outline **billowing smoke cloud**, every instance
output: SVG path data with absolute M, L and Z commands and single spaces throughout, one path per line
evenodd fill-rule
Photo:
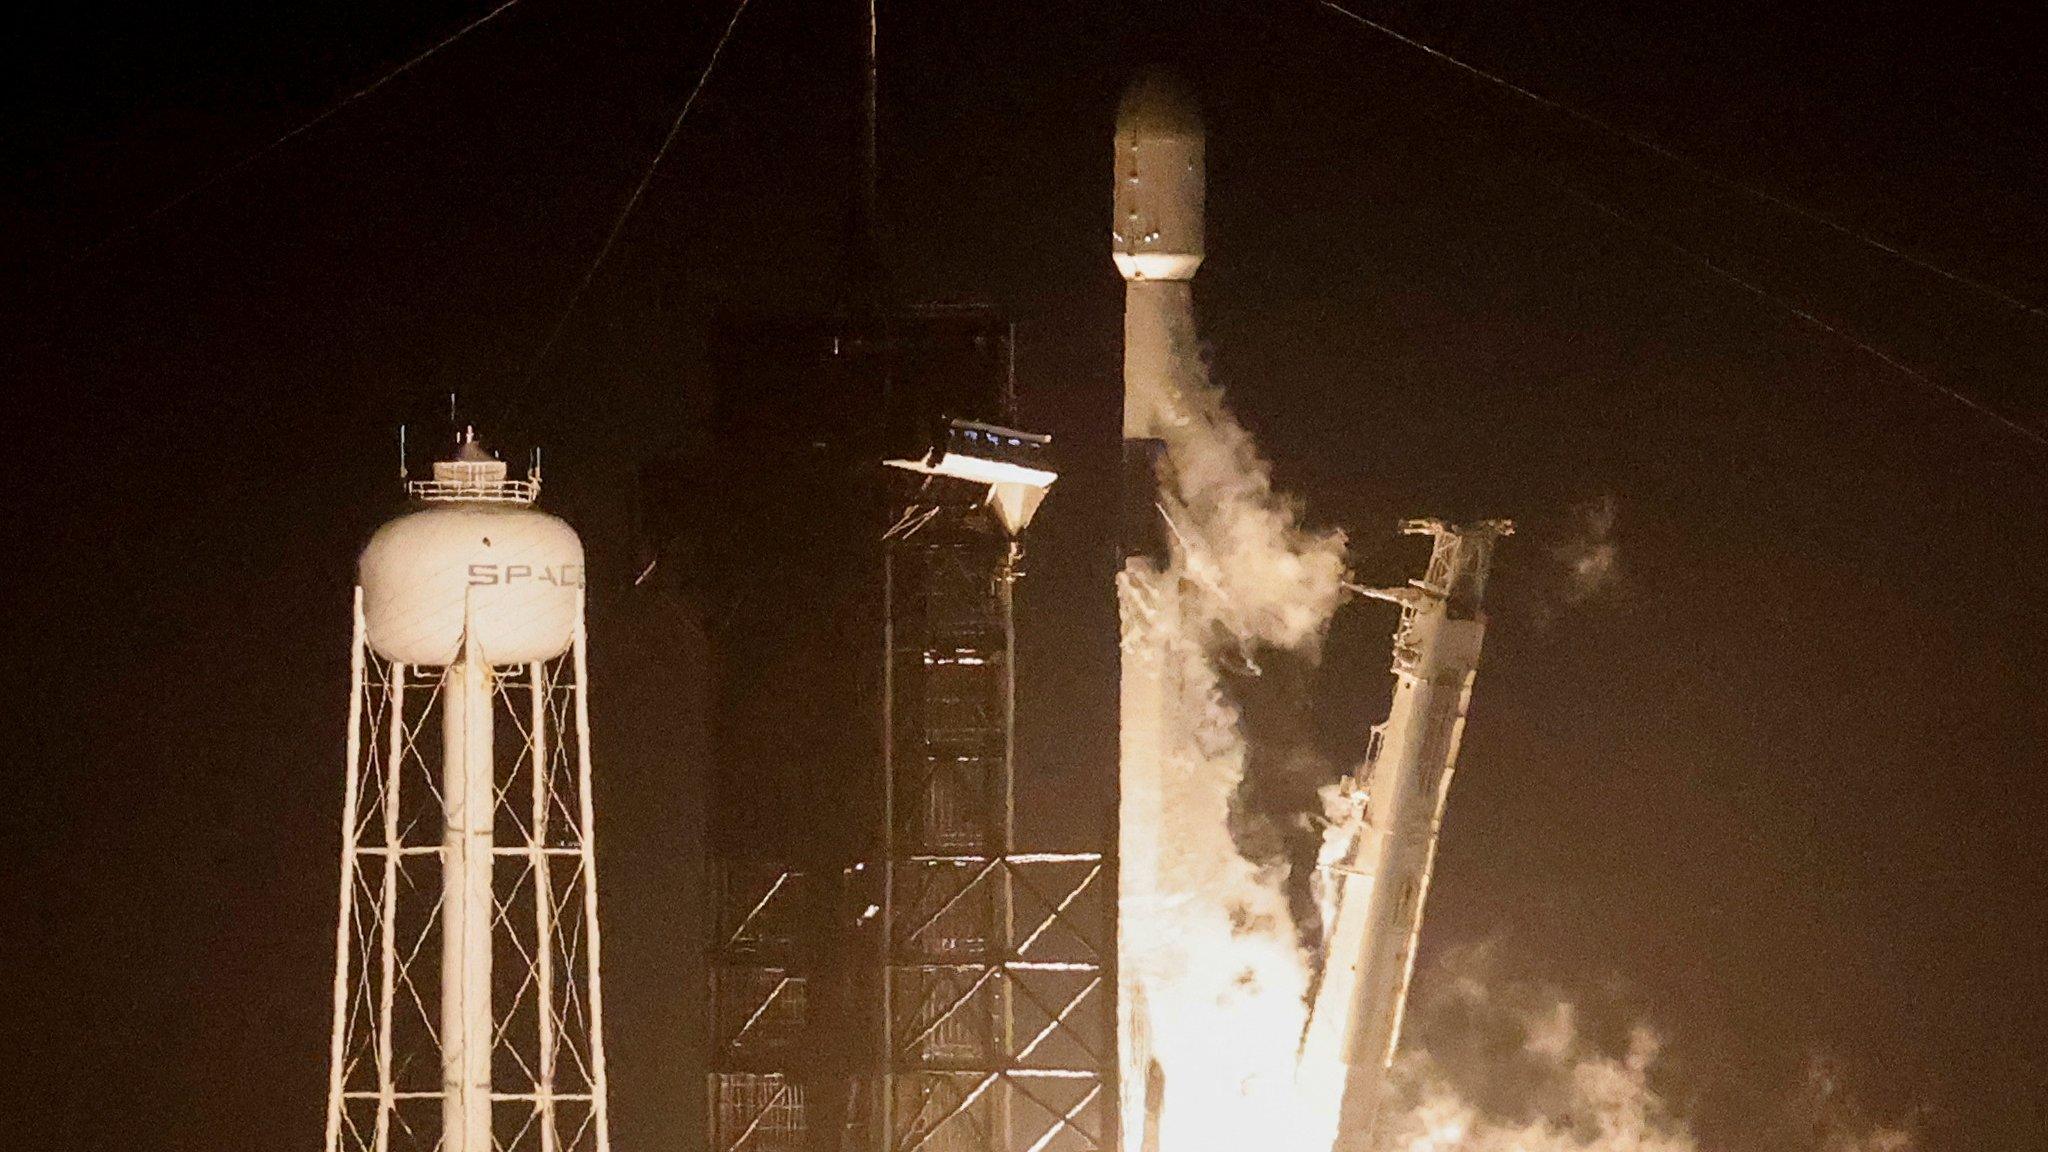
M 1455 951 L 1437 971 L 1436 990 L 1413 1011 L 1425 1044 L 1400 1058 L 1378 1141 L 1380 1152 L 1710 1152 L 1671 1098 L 1662 1057 L 1665 1037 L 1644 1022 L 1618 1029 L 1590 1027 L 1578 1007 L 1555 992 L 1501 975 L 1492 948 Z M 1907 1126 L 1870 1123 L 1847 1098 L 1830 1064 L 1815 1062 L 1805 1089 L 1813 1134 L 1794 1145 L 1808 1152 L 1912 1152 L 1916 1144 Z
M 1618 511 L 1616 499 L 1609 494 L 1573 506 L 1570 513 L 1570 527 L 1565 537 L 1551 549 L 1551 556 L 1565 569 L 1561 598 L 1566 605 L 1577 605 L 1617 586 L 1623 578 L 1620 549 L 1614 535 Z
M 1605 494 L 1579 502 L 1539 521 L 1535 532 L 1549 539 L 1542 549 L 1548 563 L 1521 603 L 1530 626 L 1545 631 L 1575 609 L 1612 599 L 1626 588 L 1627 576 L 1619 534 L 1620 502 L 1613 494 Z
M 1273 490 L 1270 467 L 1252 438 L 1225 405 L 1221 389 L 1210 383 L 1196 348 L 1176 349 L 1176 391 L 1159 399 L 1156 426 L 1169 463 L 1159 499 L 1174 537 L 1172 575 L 1192 586 L 1185 623 L 1200 628 L 1202 648 L 1222 657 L 1225 645 L 1255 669 L 1257 649 L 1265 647 L 1312 656 L 1318 652 L 1331 617 L 1343 597 L 1345 535 L 1338 531 L 1310 531 L 1302 526 L 1298 501 Z
M 1822 1057 L 1809 1059 L 1805 1099 L 1805 1113 L 1813 1131 L 1815 1152 L 1910 1152 L 1916 1146 L 1911 1127 L 1904 1123 L 1872 1123 L 1843 1086 L 1839 1069 L 1833 1061 Z
M 1389 1101 L 1378 1144 L 1386 1152 L 1698 1152 L 1694 1136 L 1652 1083 L 1663 1042 L 1656 1032 L 1642 1024 L 1630 1029 L 1618 1050 L 1604 1047 L 1582 1034 L 1573 1005 L 1560 1001 L 1537 1013 L 1505 1018 L 1519 1034 L 1514 1047 L 1492 1049 L 1495 1083 L 1490 1085 L 1491 1107 L 1465 1092 L 1428 1052 L 1410 1052 L 1399 1063 L 1395 1084 L 1401 1098 Z M 1483 987 L 1473 986 L 1474 1010 L 1496 1011 Z
M 1313 664 L 1343 591 L 1343 536 L 1304 529 L 1296 503 L 1273 491 L 1268 465 L 1204 372 L 1190 316 L 1181 317 L 1167 394 L 1138 396 L 1165 451 L 1157 501 L 1170 529 L 1170 562 L 1163 572 L 1135 564 L 1122 579 L 1128 659 L 1162 658 L 1167 700 L 1162 749 L 1165 826 L 1160 831 L 1156 898 L 1124 909 L 1125 963 L 1143 983 L 1152 1054 L 1163 1079 L 1158 1145 L 1173 1152 L 1325 1152 L 1329 1138 L 1306 1130 L 1293 1087 L 1294 1060 L 1306 1018 L 1310 970 L 1297 935 L 1288 893 L 1289 859 L 1267 845 L 1242 846 L 1232 830 L 1249 759 L 1242 713 L 1225 681 L 1262 675 L 1262 662 L 1280 656 Z
M 1318 813 L 1317 777 L 1326 773 L 1286 701 L 1304 695 L 1332 615 L 1344 596 L 1343 536 L 1304 528 L 1298 503 L 1273 490 L 1268 464 L 1206 376 L 1187 314 L 1174 317 L 1175 354 L 1168 379 L 1133 397 L 1165 449 L 1157 501 L 1170 529 L 1169 561 L 1163 571 L 1135 561 L 1120 578 L 1127 662 L 1153 662 L 1164 686 L 1158 833 L 1151 890 L 1122 908 L 1124 977 L 1136 979 L 1153 1067 L 1124 1091 L 1158 1098 L 1157 1148 L 1167 1152 L 1328 1152 L 1335 1119 L 1305 1105 L 1294 1078 L 1312 976 L 1300 929 L 1308 920 L 1297 835 Z M 1663 1037 L 1647 1024 L 1616 1030 L 1588 1028 L 1571 1002 L 1498 977 L 1481 962 L 1454 972 L 1411 1015 L 1417 1040 L 1400 1058 L 1377 1138 L 1381 1152 L 1707 1152 L 1667 1092 Z M 1615 588 L 1623 577 L 1612 496 L 1579 505 L 1551 555 L 1563 574 L 1555 603 L 1576 606 Z M 1801 1152 L 1912 1152 L 1906 1128 L 1866 1124 L 1843 1100 L 1831 1072 L 1818 1065 L 1811 1085 L 1814 1136 Z

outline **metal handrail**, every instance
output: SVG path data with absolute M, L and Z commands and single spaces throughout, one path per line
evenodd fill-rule
M 484 483 L 436 480 L 420 480 L 407 482 L 406 491 L 411 498 L 427 502 L 482 503 L 509 503 L 529 505 L 537 500 L 541 486 L 537 479 L 503 480 Z

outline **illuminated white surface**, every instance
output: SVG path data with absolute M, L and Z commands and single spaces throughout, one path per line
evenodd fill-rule
M 1369 1152 L 1399 1036 L 1440 832 L 1486 628 L 1483 615 L 1452 619 L 1446 594 L 1456 572 L 1475 570 L 1482 586 L 1493 536 L 1507 529 L 1488 525 L 1466 535 L 1433 523 L 1415 523 L 1408 530 L 1432 532 L 1435 540 L 1429 577 L 1409 587 L 1370 593 L 1402 605 L 1402 617 L 1394 642 L 1395 691 L 1387 720 L 1375 730 L 1375 750 L 1366 776 L 1348 792 L 1350 816 L 1326 837 L 1321 864 L 1326 918 L 1322 967 L 1302 1049 L 1297 1080 L 1307 1109 L 1335 1118 L 1335 1152 Z
M 891 460 L 886 462 L 889 466 L 921 473 L 946 476 L 983 484 L 1012 484 L 1040 488 L 1050 487 L 1058 478 L 1056 472 L 955 452 L 949 452 L 935 461 L 930 455 L 920 460 Z
M 458 659 L 467 614 L 483 659 L 494 666 L 555 658 L 569 648 L 584 574 L 584 551 L 576 532 L 556 517 L 512 503 L 451 503 L 431 506 L 388 522 L 375 533 L 361 555 L 358 579 L 364 591 L 369 644 L 381 657 L 414 665 L 444 666 Z

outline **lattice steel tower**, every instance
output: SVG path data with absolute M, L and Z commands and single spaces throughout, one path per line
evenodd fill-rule
M 895 525 L 885 534 L 887 645 L 883 871 L 875 927 L 883 966 L 875 1128 L 883 1152 L 1088 1152 L 1110 1148 L 1114 1118 L 1107 933 L 1110 881 L 1099 853 L 1023 853 L 1016 851 L 1014 754 L 1015 632 L 1013 594 L 1023 531 L 1053 475 L 1041 458 L 1043 437 L 956 420 L 924 459 L 889 461 L 924 478 L 902 494 Z
M 455 459 L 435 463 L 432 478 L 406 486 L 414 508 L 380 528 L 362 553 L 355 602 L 326 1134 L 326 1152 L 605 1152 L 609 1150 L 586 664 L 582 546 L 568 525 L 531 507 L 539 492 L 538 475 L 515 481 L 464 432 Z
M 715 1152 L 1095 1152 L 1114 1143 L 1113 876 L 1100 852 L 1019 852 L 1015 826 L 1013 601 L 1025 528 L 1054 475 L 1047 438 L 1014 429 L 1006 324 L 988 308 L 920 306 L 891 314 L 883 341 L 850 324 L 818 339 L 753 339 L 728 360 L 734 402 L 717 475 L 735 492 L 702 561 L 718 658 L 715 936 L 711 944 L 708 1145 Z M 790 397 L 787 414 L 759 398 Z

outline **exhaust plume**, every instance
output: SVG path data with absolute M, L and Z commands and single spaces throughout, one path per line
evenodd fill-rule
M 1243 714 L 1225 679 L 1261 676 L 1263 663 L 1281 657 L 1313 663 L 1343 591 L 1343 535 L 1303 528 L 1298 504 L 1273 490 L 1269 465 L 1208 380 L 1188 315 L 1175 331 L 1164 385 L 1136 398 L 1160 447 L 1158 508 L 1170 532 L 1164 569 L 1136 559 L 1121 574 L 1126 660 L 1159 659 L 1165 688 L 1160 809 L 1164 814 L 1153 893 L 1123 908 L 1125 959 L 1142 997 L 1159 1099 L 1158 1147 L 1173 1152 L 1236 1152 L 1248 1148 L 1322 1152 L 1329 1140 L 1297 1107 L 1292 1072 L 1306 1017 L 1310 976 L 1289 898 L 1290 859 L 1269 842 L 1255 844 L 1249 857 L 1232 832 L 1249 761 Z

